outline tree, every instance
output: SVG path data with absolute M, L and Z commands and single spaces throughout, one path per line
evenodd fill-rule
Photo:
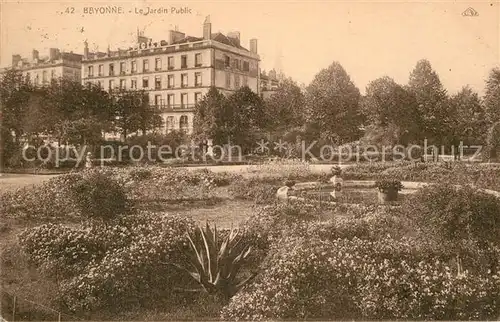
M 207 93 L 200 102 L 197 103 L 193 122 L 193 127 L 194 131 L 193 136 L 199 140 L 213 139 L 215 144 L 222 144 L 226 140 L 228 135 L 223 127 L 223 122 L 225 118 L 224 114 L 226 110 L 227 98 L 214 87 L 211 87 Z
M 327 137 L 339 144 L 357 140 L 360 136 L 360 132 L 359 128 L 362 122 L 362 116 L 359 106 L 360 94 L 359 90 L 354 84 L 344 69 L 338 62 L 334 62 L 333 64 L 319 72 L 311 83 L 307 88 L 306 95 L 306 118 L 310 128 L 314 130 L 319 135 L 323 137 Z
M 360 104 L 362 108 L 370 129 L 380 134 L 384 132 L 389 134 L 388 140 L 393 144 L 398 143 L 406 144 L 418 138 L 419 127 L 420 121 L 415 97 L 402 86 L 398 84 L 392 79 L 388 77 L 382 77 L 369 83 L 366 89 L 366 95 Z M 392 131 L 384 131 L 390 128 Z M 375 134 L 371 132 L 370 136 Z
M 280 84 L 275 92 L 265 101 L 266 109 L 268 116 L 270 129 L 275 130 L 284 130 L 289 129 L 303 125 L 304 121 L 303 112 L 304 114 L 305 100 L 305 96 L 300 87 L 292 79 L 284 79 Z
M 488 123 L 486 119 L 486 112 L 481 103 L 479 96 L 472 89 L 467 86 L 465 86 L 456 94 L 451 97 L 449 101 L 450 111 L 450 115 L 453 120 L 453 132 L 451 132 L 452 137 L 448 140 L 454 145 L 458 145 L 461 141 L 467 146 L 485 143 L 487 127 Z
M 443 144 L 444 138 L 448 137 L 453 127 L 450 120 L 447 102 L 447 94 L 441 83 L 438 75 L 432 68 L 430 62 L 426 60 L 420 60 L 410 75 L 409 85 L 409 89 L 415 96 L 417 103 L 419 113 L 422 119 L 421 125 L 422 135 L 426 138 L 433 144 Z
M 236 144 L 246 149 L 253 145 L 259 132 L 267 126 L 267 121 L 264 107 L 264 103 L 262 99 L 248 87 L 244 86 L 229 96 L 226 106 L 223 120 L 223 126 L 225 133 L 230 141 L 229 144 Z
M 149 130 L 157 128 L 161 126 L 161 118 L 156 110 L 149 106 L 148 95 L 143 91 L 123 90 L 114 94 L 115 104 L 115 117 L 114 124 L 116 129 L 126 138 L 128 134 L 141 130 L 144 134 Z
M 490 124 L 500 121 L 500 68 L 495 68 L 490 71 L 489 76 L 486 82 L 486 90 L 484 100 L 485 111 Z

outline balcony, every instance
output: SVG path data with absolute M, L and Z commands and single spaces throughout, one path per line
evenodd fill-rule
M 166 104 L 164 105 L 153 105 L 153 107 L 161 112 L 181 112 L 185 111 L 186 112 L 190 112 L 194 111 L 195 105 L 196 104 Z

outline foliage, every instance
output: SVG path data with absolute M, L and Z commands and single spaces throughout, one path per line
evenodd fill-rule
M 183 264 L 185 260 L 183 253 L 187 246 L 186 231 L 194 230 L 194 223 L 190 220 L 182 217 L 150 213 L 143 213 L 122 218 L 120 221 L 107 226 L 94 225 L 70 228 L 60 225 L 45 225 L 29 229 L 20 234 L 20 241 L 23 249 L 34 263 L 40 266 L 50 276 L 61 280 L 60 297 L 70 311 L 88 311 L 103 307 L 124 304 L 131 300 L 136 301 L 137 297 L 144 301 L 172 297 L 172 289 L 189 282 L 171 266 L 163 264 L 169 262 Z
M 375 186 L 381 191 L 395 190 L 399 191 L 403 189 L 403 185 L 402 185 L 401 181 L 397 180 L 379 180 L 375 182 Z
M 402 86 L 398 84 L 392 79 L 388 77 L 382 77 L 369 83 L 366 90 L 366 95 L 361 105 L 369 123 L 372 127 L 370 132 L 374 132 L 374 128 L 381 128 L 387 132 L 390 128 L 394 134 L 394 138 L 389 142 L 380 142 L 388 145 L 392 145 L 397 143 L 406 144 L 417 139 L 418 135 L 420 120 L 417 111 L 417 106 L 415 97 Z M 368 140 L 370 144 L 379 143 L 380 141 L 364 136 Z
M 269 115 L 268 117 L 269 121 L 268 125 L 272 130 L 285 129 L 290 129 L 295 127 L 302 126 L 304 122 L 303 118 L 303 114 L 305 103 L 305 98 L 304 94 L 298 85 L 292 79 L 287 79 L 282 82 L 269 98 L 265 102 L 266 110 Z
M 351 142 L 359 138 L 360 135 L 359 128 L 362 122 L 361 112 L 359 106 L 360 93 L 344 69 L 338 62 L 334 62 L 328 68 L 321 70 L 307 88 L 306 93 L 306 100 L 307 104 L 306 113 L 306 120 L 320 135 L 328 137 L 329 141 L 336 144 Z
M 448 185 L 436 185 L 420 190 L 404 204 L 403 209 L 407 217 L 412 218 L 423 239 L 451 250 L 457 254 L 470 251 L 471 247 L 479 252 L 491 252 L 496 247 L 500 247 L 499 230 L 498 223 L 500 219 L 500 200 L 495 196 L 478 191 L 470 187 L 463 187 L 459 188 Z M 495 271 L 499 261 L 495 259 L 489 263 L 490 268 Z
M 500 121 L 500 68 L 493 68 L 490 72 L 486 81 L 486 90 L 484 98 L 484 104 L 487 116 L 490 124 Z
M 210 138 L 214 140 L 214 143 L 221 146 L 225 144 L 237 145 L 246 150 L 255 142 L 252 134 L 264 127 L 266 122 L 263 103 L 259 96 L 251 91 L 248 87 L 242 87 L 227 98 L 215 88 L 211 88 L 198 105 L 194 118 L 194 134 L 197 139 L 202 140 Z
M 121 90 L 113 93 L 115 110 L 115 119 L 114 126 L 125 138 L 129 134 L 141 130 L 144 136 L 148 130 L 153 130 L 159 128 L 162 124 L 162 120 L 157 110 L 149 106 L 149 102 L 147 93 L 143 91 L 129 90 Z
M 81 179 L 74 182 L 70 190 L 71 199 L 79 210 L 86 218 L 93 220 L 101 220 L 105 222 L 111 221 L 122 215 L 126 215 L 130 210 L 131 205 L 127 199 L 126 193 L 123 187 L 116 181 L 104 173 L 90 170 L 83 173 Z
M 254 283 L 236 295 L 221 313 L 221 318 L 232 320 L 307 319 L 479 319 L 496 318 L 499 313 L 498 302 L 500 298 L 500 280 L 496 274 L 490 276 L 467 274 L 459 276 L 453 274 L 453 270 L 437 258 L 422 259 L 411 244 L 405 241 L 396 241 L 390 238 L 374 241 L 362 240 L 357 238 L 328 241 L 313 237 L 289 237 L 282 240 L 267 260 L 261 274 Z
M 204 229 L 200 227 L 198 231 L 202 239 L 188 233 L 188 237 L 190 249 L 190 263 L 194 270 L 181 267 L 184 271 L 188 272 L 205 291 L 210 294 L 215 294 L 227 301 L 252 279 L 254 275 L 240 281 L 237 278 L 241 268 L 251 251 L 251 246 L 242 242 L 242 237 L 238 229 L 232 229 L 224 238 L 218 230 L 216 226 L 212 227 L 207 223 Z
M 255 173 L 256 176 L 262 178 L 287 178 L 290 180 L 298 180 L 296 179 L 311 177 L 312 173 L 309 163 L 296 159 L 276 159 L 274 160 L 268 161 L 258 165 L 249 166 L 247 171 L 251 173 Z
M 429 61 L 424 59 L 417 62 L 416 66 L 410 75 L 409 86 L 409 90 L 414 96 L 416 100 L 418 113 L 421 115 L 421 137 L 428 139 L 430 144 L 443 145 L 450 143 L 443 140 L 448 136 L 454 125 L 451 119 L 452 114 L 449 111 L 446 91 L 443 87 L 437 73 L 433 70 Z

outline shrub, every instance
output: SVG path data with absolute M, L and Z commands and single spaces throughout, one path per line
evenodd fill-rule
M 406 216 L 414 221 L 423 242 L 431 243 L 438 248 L 449 248 L 458 255 L 472 254 L 478 251 L 486 252 L 493 251 L 494 247 L 500 247 L 500 201 L 497 197 L 466 187 L 459 188 L 448 185 L 436 185 L 422 189 L 403 203 L 402 211 Z M 491 270 L 495 270 L 498 263 L 497 258 L 490 261 Z
M 79 210 L 81 214 L 90 219 L 100 220 L 107 222 L 112 220 L 119 216 L 127 214 L 130 210 L 131 206 L 128 200 L 124 189 L 117 181 L 113 179 L 107 174 L 102 172 L 91 170 L 83 173 L 81 179 L 75 182 L 70 189 L 70 193 L 71 199 Z
M 276 202 L 276 192 L 280 187 L 280 183 L 267 183 L 255 178 L 245 179 L 241 178 L 234 181 L 229 188 L 229 192 L 234 198 L 250 200 L 254 201 L 258 204 L 268 204 Z

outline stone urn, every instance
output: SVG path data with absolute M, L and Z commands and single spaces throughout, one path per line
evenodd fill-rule
M 403 187 L 400 181 L 394 180 L 383 180 L 376 182 L 376 186 L 378 190 L 378 199 L 379 203 L 384 204 L 392 202 L 398 200 L 399 192 Z
M 290 188 L 287 186 L 282 186 L 284 187 L 280 187 L 277 192 L 276 195 L 277 198 L 282 201 L 287 201 L 288 199 L 288 192 Z

